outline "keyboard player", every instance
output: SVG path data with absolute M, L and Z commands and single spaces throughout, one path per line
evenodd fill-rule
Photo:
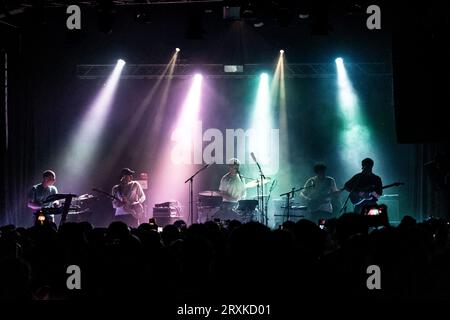
M 42 175 L 42 182 L 35 185 L 31 188 L 28 194 L 28 199 L 27 206 L 32 210 L 33 214 L 33 224 L 34 222 L 35 214 L 39 211 L 44 208 L 52 208 L 60 206 L 58 201 L 44 203 L 48 196 L 57 194 L 58 190 L 55 185 L 56 179 L 56 175 L 54 171 L 50 170 L 45 170 Z M 49 214 L 46 214 L 45 217 L 47 221 L 54 221 L 53 215 Z

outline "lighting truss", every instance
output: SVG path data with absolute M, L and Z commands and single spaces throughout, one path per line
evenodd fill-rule
M 247 64 L 243 65 L 243 72 L 229 73 L 224 73 L 224 65 L 220 64 L 176 64 L 172 75 L 162 75 L 167 67 L 167 64 L 127 64 L 124 69 L 121 75 L 121 79 L 147 79 L 172 78 L 187 78 L 199 72 L 205 77 L 212 78 L 251 78 L 259 76 L 262 72 L 266 72 L 272 70 L 274 66 L 267 64 Z M 285 78 L 332 78 L 336 77 L 336 69 L 334 61 L 333 63 L 297 63 L 285 65 Z M 345 63 L 347 74 L 354 76 L 392 76 L 391 65 L 384 63 Z M 81 64 L 77 66 L 77 77 L 80 79 L 95 79 L 108 77 L 115 65 L 95 64 Z

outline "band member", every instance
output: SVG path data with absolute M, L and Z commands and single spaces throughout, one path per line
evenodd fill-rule
M 362 172 L 355 175 L 348 181 L 346 182 L 344 187 L 347 191 L 351 192 L 350 196 L 354 195 L 357 199 L 356 204 L 354 210 L 357 213 L 361 213 L 363 207 L 367 205 L 376 205 L 379 198 L 382 194 L 383 191 L 381 178 L 373 173 L 372 171 L 374 164 L 374 160 L 367 158 L 362 161 Z M 351 201 L 355 204 L 355 199 Z
M 324 218 L 327 219 L 331 218 L 333 215 L 332 196 L 341 191 L 336 186 L 335 179 L 326 175 L 327 166 L 323 164 L 316 164 L 313 169 L 316 175 L 308 179 L 304 185 L 305 189 L 300 193 L 302 197 L 308 201 L 308 209 L 314 219 Z
M 220 183 L 219 190 L 221 193 L 223 200 L 221 210 L 216 213 L 213 217 L 223 220 L 229 220 L 238 219 L 237 214 L 234 210 L 237 206 L 239 200 L 245 198 L 246 194 L 245 181 L 241 176 L 239 171 L 240 163 L 238 159 L 232 158 L 227 162 L 228 166 L 229 172 L 222 177 Z
M 112 200 L 113 207 L 115 210 L 115 219 L 123 222 L 132 227 L 137 227 L 139 223 L 139 219 L 144 218 L 143 213 L 143 207 L 142 205 L 146 198 L 145 194 L 141 186 L 138 182 L 133 180 L 133 175 L 135 172 L 128 168 L 123 168 L 121 174 L 120 183 L 112 188 L 112 195 L 118 199 Z
M 28 201 L 27 206 L 35 213 L 43 208 L 47 208 L 59 206 L 57 201 L 53 202 L 43 203 L 49 195 L 53 195 L 58 193 L 57 187 L 54 185 L 56 181 L 56 175 L 54 171 L 50 170 L 45 170 L 42 175 L 42 182 L 33 186 L 28 194 Z M 46 221 L 53 221 L 53 215 L 46 215 Z

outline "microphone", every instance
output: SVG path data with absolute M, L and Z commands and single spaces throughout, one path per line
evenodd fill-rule
M 264 179 L 266 178 L 263 174 L 260 166 L 256 159 L 256 158 L 253 152 L 250 153 L 250 154 L 252 158 L 258 167 L 259 170 L 261 175 Z

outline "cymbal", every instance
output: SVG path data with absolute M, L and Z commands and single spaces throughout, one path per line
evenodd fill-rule
M 221 192 L 217 191 L 201 191 L 203 192 L 199 192 L 198 195 L 203 196 L 217 197 L 221 197 L 222 196 Z
M 261 184 L 261 179 L 255 179 L 245 184 L 246 189 L 247 188 L 251 188 L 256 187 Z M 263 184 L 266 184 L 272 181 L 272 178 L 268 177 L 262 180 Z
M 292 210 L 306 210 L 308 209 L 307 206 L 294 206 L 293 205 L 289 206 L 289 209 Z M 287 207 L 288 206 L 283 206 L 280 208 L 286 209 Z
M 255 196 L 251 199 L 256 200 L 258 200 L 258 198 L 265 197 L 265 198 L 270 196 L 268 195 L 270 194 L 266 194 L 264 195 Z

